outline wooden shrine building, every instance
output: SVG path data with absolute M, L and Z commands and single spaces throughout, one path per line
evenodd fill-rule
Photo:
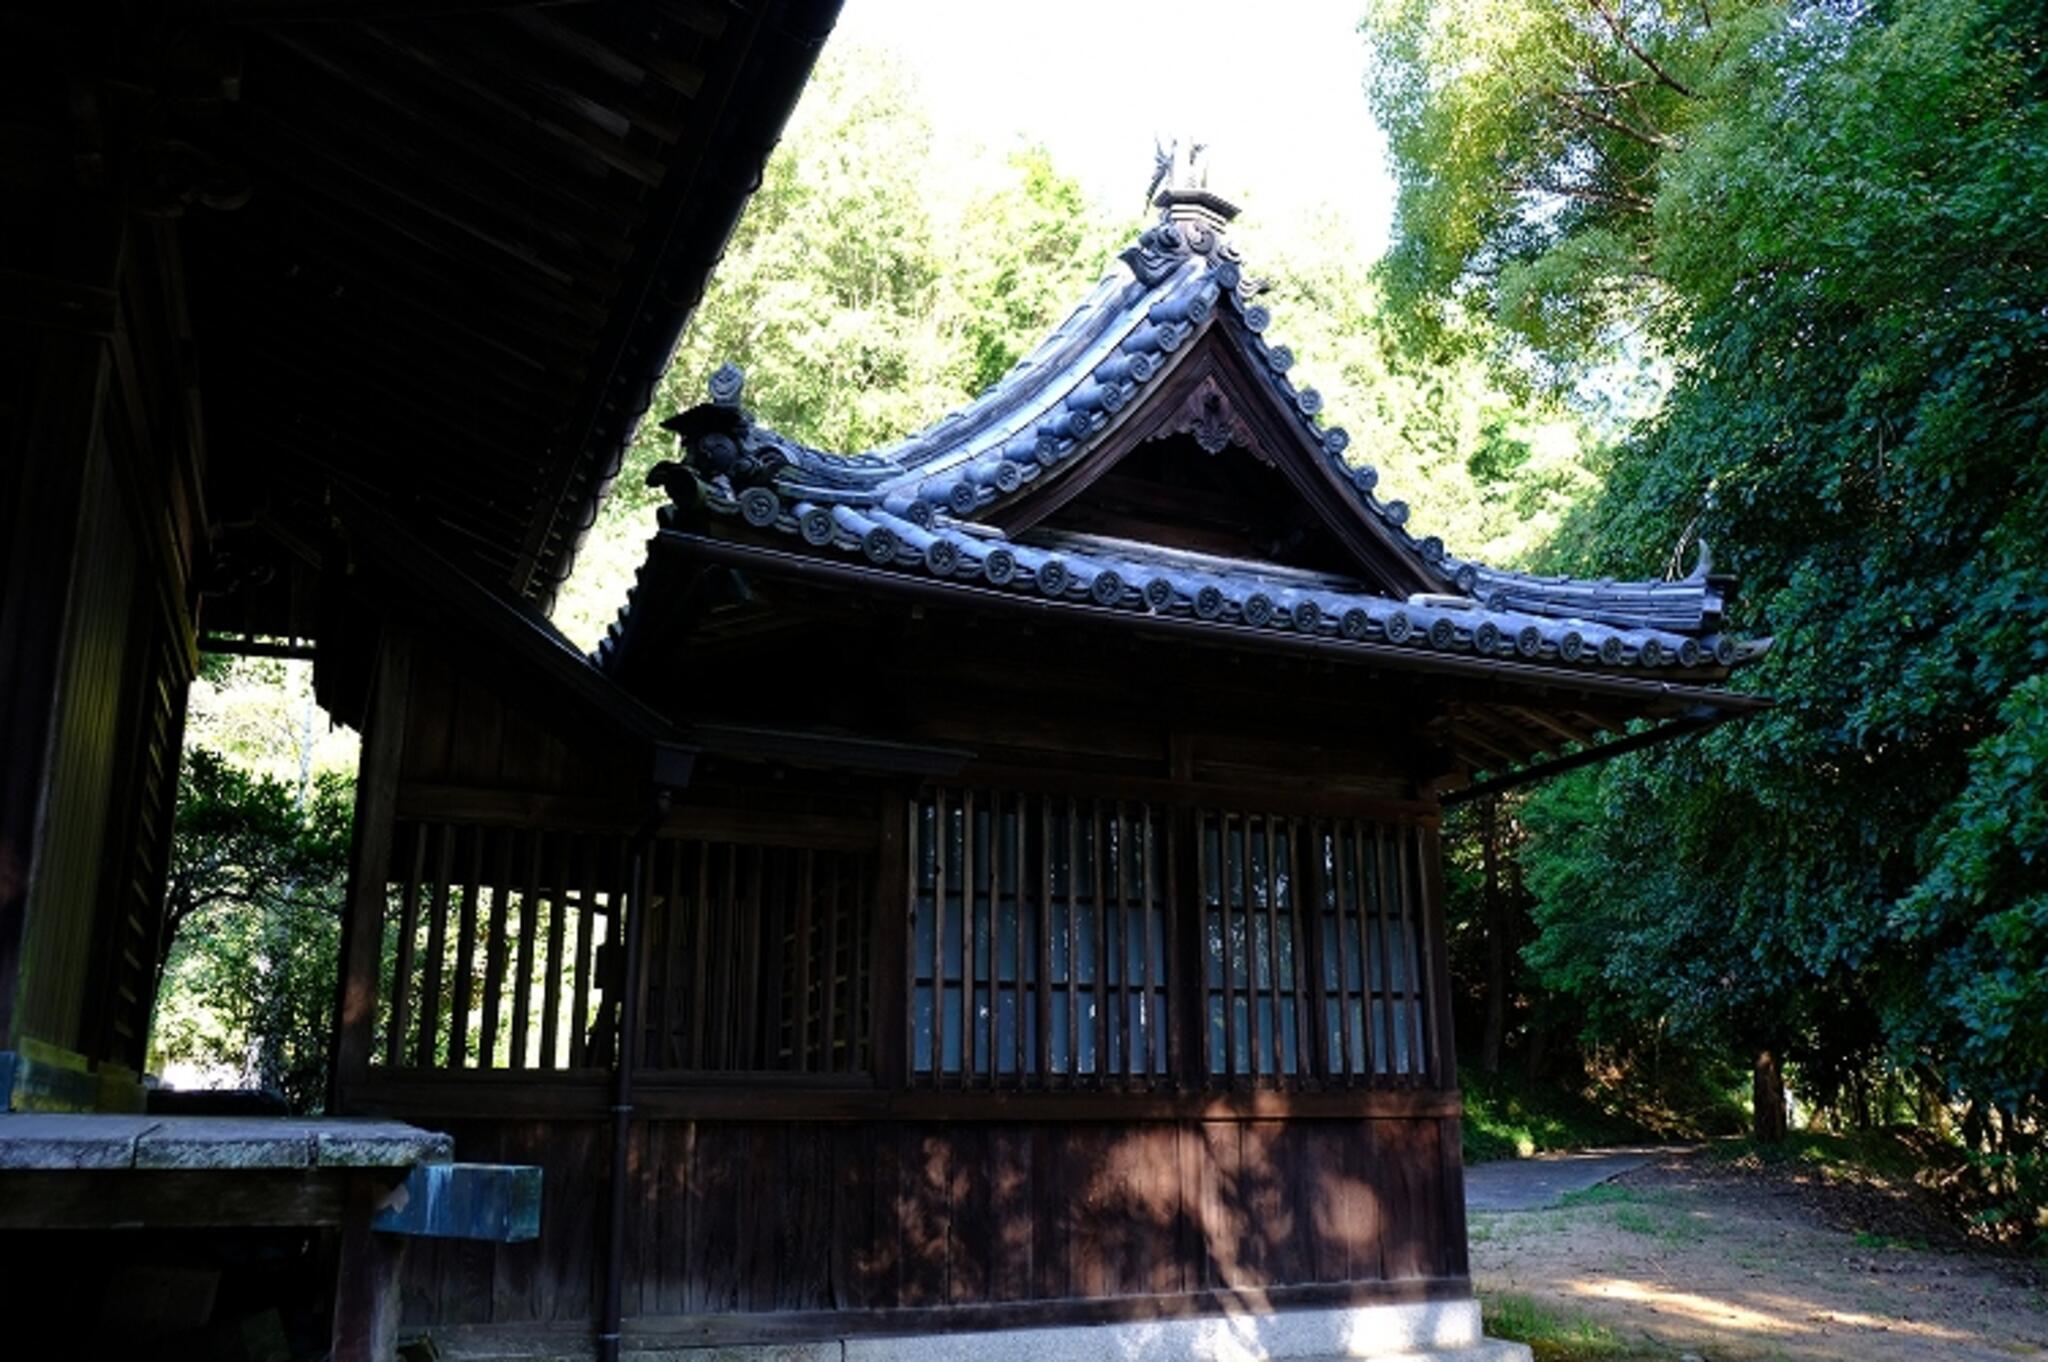
M 454 1351 L 613 1334 L 632 1347 L 844 1341 L 845 1356 L 954 1357 L 972 1330 L 978 1356 L 1354 1355 L 1480 1347 L 1468 1277 L 1438 842 L 1445 800 L 1738 715 L 1760 703 L 1723 687 L 1749 650 L 1722 631 L 1723 578 L 1624 583 L 1529 577 L 1465 560 L 1412 527 L 1301 387 L 1223 228 L 1233 209 L 1204 190 L 1168 189 L 1161 219 L 1050 338 L 977 401 L 891 448 L 847 456 L 809 449 L 752 421 L 737 368 L 713 376 L 710 401 L 670 419 L 682 456 L 655 471 L 669 495 L 633 596 L 594 661 L 477 599 L 439 598 L 378 641 L 338 1095 L 342 1106 L 452 1131 L 459 1157 L 543 1165 L 550 1198 L 536 1244 L 445 1244 L 410 1258 L 406 1317 Z M 443 580 L 397 532 L 371 537 L 403 580 Z
M 49 1328 L 66 1355 L 150 1356 L 140 1321 L 200 1292 L 132 1290 L 131 1267 L 186 1266 L 205 1245 L 279 1225 L 310 1233 L 344 1223 L 340 1300 L 369 1300 L 392 1256 L 365 1199 L 450 1156 L 445 1137 L 320 1119 L 229 1131 L 156 1111 L 145 1085 L 187 688 L 205 651 L 313 659 L 325 709 L 360 727 L 385 642 L 422 629 L 487 648 L 563 651 L 544 619 L 683 327 L 836 18 L 839 0 L 66 0 L 0 9 L 0 1276 L 10 1345 L 33 1354 Z M 390 1356 L 380 1322 L 335 1308 L 334 1357 Z M 569 702 L 605 682 L 570 653 Z M 381 790 L 367 780 L 358 823 L 378 828 Z M 546 683 L 507 688 L 558 708 L 566 701 Z

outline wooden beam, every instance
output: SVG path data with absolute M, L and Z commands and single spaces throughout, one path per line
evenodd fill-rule
M 1445 806 L 1454 806 L 1496 794 L 1656 744 L 1696 733 L 1741 716 L 1741 711 L 1718 711 L 1703 709 L 1609 742 L 1596 744 L 1573 753 L 1499 776 L 1442 795 Z
M 409 634 L 388 628 L 380 643 L 364 732 L 365 738 L 359 772 L 349 882 L 341 947 L 341 970 L 337 988 L 335 1066 L 330 1093 L 330 1110 L 339 1110 L 338 1094 L 367 1077 L 382 963 L 382 941 L 397 790 L 406 725 L 413 643 Z
M 402 1306 L 399 1284 L 407 1242 L 406 1237 L 373 1232 L 374 1220 L 389 1203 L 394 1191 L 389 1183 L 358 1177 L 348 1186 L 344 1207 L 329 1356 L 332 1362 L 389 1362 L 396 1357 L 396 1341 Z

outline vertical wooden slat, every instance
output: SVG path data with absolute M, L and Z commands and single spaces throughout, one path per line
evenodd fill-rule
M 1052 1067 L 1052 1033 L 1053 999 L 1051 943 L 1054 906 L 1051 889 L 1050 856 L 1051 814 L 1049 797 L 1040 794 L 1037 799 L 1040 832 L 1038 840 L 1039 868 L 1034 927 L 1037 962 L 1037 1004 L 1035 1020 L 1037 1044 L 1035 1075 L 1040 1087 L 1050 1086 Z M 1028 826 L 1023 804 L 1020 799 L 1019 823 L 1020 832 L 1019 886 L 1024 883 L 1024 829 Z
M 651 971 L 645 963 L 643 930 L 643 954 L 636 978 L 629 970 L 626 945 L 631 928 L 630 917 L 651 910 L 659 844 L 650 840 L 637 862 L 633 852 L 633 838 L 623 837 L 617 840 L 617 856 L 608 939 L 613 972 L 609 981 L 600 981 L 606 992 L 606 1015 L 615 1019 L 614 1051 L 617 1064 L 636 1068 L 645 1063 L 646 993 Z M 636 1029 L 627 1026 L 629 1012 L 639 1019 Z M 628 1008 L 628 999 L 637 999 Z
M 1401 1082 L 1399 1067 L 1403 1028 L 1396 999 L 1394 950 L 1388 929 L 1387 862 L 1383 827 L 1375 823 L 1373 827 L 1375 920 L 1380 947 L 1381 970 L 1380 991 L 1386 1025 L 1387 1076 L 1389 1084 L 1399 1086 Z
M 1266 958 L 1269 1018 L 1267 1024 L 1272 1043 L 1272 1078 L 1276 1085 L 1284 1081 L 1287 1069 L 1284 1053 L 1286 1032 L 1283 1014 L 1278 902 L 1280 879 L 1278 867 L 1279 844 L 1274 832 L 1275 820 L 1269 813 L 1260 819 L 1266 862 L 1267 935 Z
M 695 947 L 691 964 L 691 1014 L 689 1022 L 689 1065 L 694 1071 L 705 1068 L 707 1036 L 709 1026 L 710 960 L 712 951 L 710 887 L 711 844 L 699 841 L 692 843 L 696 870 L 692 906 Z
M 571 858 L 571 839 L 566 835 L 558 835 L 551 839 L 553 853 L 547 878 L 550 887 L 547 948 L 542 966 L 544 980 L 540 1064 L 543 1069 L 562 1068 L 559 1033 L 562 974 L 566 944 L 567 903 L 570 897 L 567 884 Z
M 718 1005 L 715 1011 L 718 1041 L 716 1051 L 718 1068 L 731 1069 L 739 1054 L 739 990 L 740 929 L 739 910 L 740 880 L 740 850 L 738 842 L 726 842 L 725 847 L 725 879 L 718 890 Z
M 469 1018 L 475 986 L 474 963 L 485 828 L 478 826 L 471 829 L 468 863 L 464 880 L 456 944 L 456 970 L 451 1002 L 448 1068 L 463 1068 L 469 1061 Z
M 1246 810 L 1240 817 L 1242 845 L 1239 872 L 1246 930 L 1244 949 L 1247 971 L 1247 1023 L 1251 1076 L 1255 1087 L 1264 1076 L 1265 1033 L 1269 1028 L 1269 1020 L 1261 1012 L 1257 915 L 1253 875 L 1253 815 Z
M 483 1012 L 479 1044 L 479 1068 L 497 1069 L 497 1051 L 510 926 L 510 885 L 512 874 L 513 831 L 505 827 L 497 832 L 490 916 L 487 935 Z
M 1398 829 L 1393 841 L 1394 900 L 1400 913 L 1402 992 L 1401 1023 L 1408 1042 L 1408 1063 L 1404 1071 L 1403 1086 L 1415 1086 L 1424 1072 L 1424 1034 L 1419 1014 L 1421 999 L 1418 974 L 1424 949 L 1417 932 L 1415 895 L 1412 891 L 1410 838 L 1407 829 Z
M 1026 963 L 1025 860 L 1025 796 L 1018 794 L 1014 798 L 1010 815 L 1002 825 L 1009 850 L 1014 921 L 1013 980 L 1014 1017 L 1012 1032 L 1012 1049 L 1013 1075 L 1017 1088 L 1025 1087 L 1025 1032 L 1029 1010 L 1026 1005 L 1027 975 Z
M 1116 1020 L 1124 1033 L 1124 1050 L 1122 1072 L 1126 1086 L 1139 1074 L 1139 1029 L 1130 1022 L 1130 876 L 1126 870 L 1130 861 L 1130 821 L 1124 812 L 1124 801 L 1116 801 L 1116 954 Z
M 1226 867 L 1223 816 L 1200 810 L 1193 823 L 1196 847 L 1194 853 L 1199 882 L 1198 902 L 1200 909 L 1197 931 L 1202 940 L 1200 1050 L 1203 1068 L 1213 1077 L 1227 1077 L 1230 1063 L 1229 1038 L 1232 1033 L 1229 998 L 1228 947 L 1228 920 L 1222 881 Z M 1209 1022 L 1207 939 L 1207 920 L 1212 894 L 1221 926 L 1216 946 L 1219 965 L 1218 989 L 1221 994 L 1225 1039 L 1225 1051 L 1218 1062 L 1212 1062 L 1213 1031 Z M 1215 876 L 1211 878 L 1206 855 L 1208 830 L 1212 816 L 1217 830 L 1218 861 Z
M 1328 878 L 1323 854 L 1325 824 L 1313 818 L 1308 824 L 1313 845 L 1310 862 L 1311 907 L 1308 917 L 1312 942 L 1297 935 L 1296 954 L 1297 967 L 1309 967 L 1315 1023 L 1312 1042 L 1305 1030 L 1303 1044 L 1314 1057 L 1314 1075 L 1324 1081 L 1339 1079 L 1338 1064 L 1330 1054 L 1327 1030 L 1329 1013 L 1327 983 L 1325 978 L 1323 929 L 1325 920 L 1330 913 L 1332 887 Z M 1337 843 L 1333 825 L 1329 834 L 1332 847 Z M 1330 863 L 1335 864 L 1334 850 Z
M 961 1040 L 962 1051 L 961 1082 L 963 1087 L 972 1086 L 976 1071 L 976 1044 L 977 1020 L 975 998 L 976 885 L 974 876 L 975 826 L 975 793 L 970 789 L 963 792 L 961 815 L 962 824 L 961 891 L 963 913 L 962 938 L 963 969 L 962 973 Z
M 1432 967 L 1428 981 L 1429 996 L 1425 1001 L 1431 1020 L 1431 1074 L 1434 1086 L 1441 1091 L 1455 1091 L 1458 1082 L 1448 981 L 1447 927 L 1445 922 L 1440 835 L 1435 827 L 1421 826 L 1416 829 L 1424 911 L 1424 940 Z M 1456 1117 L 1446 1121 L 1446 1158 L 1455 1161 L 1460 1155 L 1459 1143 L 1452 1125 Z M 1463 1253 L 1464 1225 L 1460 1216 L 1454 1226 L 1458 1252 Z
M 1343 825 L 1337 825 L 1339 875 L 1337 883 L 1337 1022 L 1343 1029 L 1343 1047 L 1346 1051 L 1346 1083 L 1361 1081 L 1372 1087 L 1372 954 L 1366 945 L 1368 906 L 1366 902 L 1366 858 L 1364 829 L 1354 821 L 1347 841 L 1343 836 Z M 1358 1033 L 1355 1050 L 1352 1037 L 1352 987 L 1348 965 L 1355 947 L 1358 954 Z M 1343 884 L 1352 886 L 1352 915 L 1348 923 L 1343 916 Z
M 914 1054 L 910 1034 L 913 933 L 910 929 L 918 890 L 916 873 L 918 809 L 915 800 L 901 795 L 884 800 L 879 839 L 872 870 L 876 908 L 871 931 L 855 931 L 856 949 L 871 935 L 874 941 L 869 1027 L 855 1034 L 871 1037 L 871 1063 L 878 1085 L 886 1091 L 904 1087 Z
M 764 1013 L 768 1011 L 762 996 L 764 982 L 763 967 L 767 863 L 765 849 L 757 845 L 749 849 L 747 879 L 746 907 L 740 919 L 744 949 L 741 962 L 740 994 L 742 1000 L 735 1028 L 740 1049 L 734 1060 L 736 1067 L 753 1068 L 760 1064 Z
M 804 847 L 799 854 L 799 863 L 796 934 L 794 943 L 796 996 L 793 1011 L 795 1033 L 792 1039 L 795 1067 L 798 1072 L 807 1072 L 810 1067 L 812 1024 L 811 962 L 813 955 L 813 895 L 816 888 L 816 868 L 813 850 Z
M 868 986 L 851 991 L 847 1002 L 848 1026 L 847 1046 L 853 1069 L 864 1072 L 872 1070 L 881 1078 L 881 1071 L 875 1060 L 875 1050 L 886 1034 L 877 1029 L 881 1013 L 873 1004 L 872 986 L 890 987 L 893 978 L 892 1005 L 904 1007 L 904 981 L 880 964 L 880 942 L 897 940 L 881 923 L 868 898 L 868 888 L 876 884 L 875 865 L 864 855 L 852 858 L 848 956 L 853 977 Z M 903 849 L 899 827 L 885 816 L 880 851 L 874 860 L 901 861 Z M 892 833 L 898 838 L 893 844 L 888 840 Z M 897 922 L 893 927 L 899 931 L 904 924 Z M 885 918 L 895 918 L 896 914 L 881 914 Z
M 1077 1081 L 1079 1070 L 1079 990 L 1077 912 L 1078 858 L 1078 812 L 1075 800 L 1070 797 L 1065 800 L 1066 818 L 1065 864 L 1067 892 L 1066 899 L 1066 940 L 1067 948 L 1066 1001 L 1069 1026 L 1067 1037 L 1067 1078 L 1070 1086 Z
M 411 976 L 415 961 L 421 884 L 424 871 L 428 837 L 428 825 L 422 822 L 415 825 L 412 854 L 402 896 L 401 918 L 392 981 L 392 1001 L 386 1045 L 386 1062 L 392 1068 L 400 1067 L 405 1053 L 404 1041 L 411 1024 Z
M 1311 1072 L 1309 1036 L 1309 992 L 1301 976 L 1309 958 L 1309 947 L 1300 936 L 1300 819 L 1291 816 L 1286 823 L 1286 917 L 1294 948 L 1288 951 L 1288 991 L 1294 1005 L 1294 1088 L 1307 1088 Z
M 1091 1036 L 1095 1068 L 1094 1081 L 1098 1087 L 1108 1084 L 1111 1057 L 1108 1006 L 1108 982 L 1109 964 L 1106 920 L 1110 901 L 1104 890 L 1104 802 L 1098 799 L 1091 802 L 1092 839 L 1091 844 L 1091 893 L 1094 909 L 1095 1010 Z
M 444 824 L 441 832 L 422 988 L 415 1065 L 423 1069 L 435 1065 L 438 1038 L 450 886 L 453 873 L 453 851 L 456 829 Z
M 1138 1073 L 1149 1083 L 1157 1074 L 1155 1038 L 1161 1022 L 1155 978 L 1153 916 L 1156 902 L 1155 889 L 1156 824 L 1151 804 L 1145 803 L 1138 806 L 1142 838 L 1140 845 L 1140 942 L 1142 966 L 1140 981 L 1141 988 L 1139 1013 L 1143 1023 L 1140 1039 L 1144 1060 Z
M 597 861 L 599 854 L 599 838 L 593 835 L 577 839 L 582 856 L 582 872 L 577 918 L 569 1040 L 570 1054 L 569 1064 L 572 1069 L 582 1069 L 587 1062 L 589 1002 L 596 910 Z
M 680 975 L 688 926 L 685 914 L 685 861 L 691 843 L 672 841 L 666 843 L 668 871 L 662 913 L 658 919 L 650 918 L 649 926 L 660 921 L 661 1005 L 653 1022 L 659 1041 L 648 1066 L 663 1070 L 682 1066 Z M 652 975 L 652 962 L 643 965 L 643 972 Z M 656 842 L 657 852 L 665 845 Z
M 1189 950 L 1185 944 L 1191 936 L 1199 944 L 1201 931 L 1189 932 L 1182 918 L 1184 907 L 1179 890 L 1187 882 L 1181 860 L 1187 840 L 1181 832 L 1182 811 L 1175 807 L 1166 811 L 1167 827 L 1165 871 L 1166 879 L 1163 921 L 1165 940 L 1164 992 L 1161 1025 L 1166 1028 L 1168 1072 L 1177 1084 L 1187 1083 L 1189 1058 L 1182 1030 L 1198 1025 L 1206 1032 L 1205 978 L 1202 973 L 1199 949 Z M 1174 1024 L 1173 983 L 1178 974 L 1181 979 L 1179 995 L 1183 1017 L 1181 1025 Z M 1200 909 L 1198 887 L 1196 907 Z
M 519 1070 L 527 1068 L 534 959 L 540 890 L 540 873 L 543 833 L 537 828 L 528 834 L 527 867 L 519 905 L 518 941 L 514 959 L 512 988 L 513 1010 L 510 1029 L 509 1068 Z
M 947 866 L 950 838 L 947 824 L 945 790 L 941 788 L 934 793 L 933 850 L 933 984 L 932 1007 L 933 1026 L 931 1075 L 934 1086 L 943 1086 L 945 1067 L 945 1020 L 946 1000 L 945 924 L 948 914 L 947 893 Z
M 837 1022 L 841 994 L 839 988 L 841 943 L 840 926 L 843 909 L 842 857 L 833 853 L 826 860 L 827 882 L 824 956 L 826 967 L 823 984 L 821 1041 L 822 1053 L 820 1067 L 829 1073 L 851 1069 L 851 1064 L 841 1064 L 837 1058 L 839 1033 Z M 849 990 L 853 981 L 848 978 Z
M 1001 1027 L 1001 956 L 1000 933 L 1002 806 L 1001 792 L 990 790 L 986 802 L 988 836 L 985 849 L 986 918 L 985 935 L 988 966 L 989 1019 L 986 1033 L 987 1085 L 992 1090 L 999 1082 Z

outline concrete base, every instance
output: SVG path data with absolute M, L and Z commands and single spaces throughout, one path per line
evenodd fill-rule
M 627 1343 L 622 1362 L 1532 1362 L 1528 1346 L 1484 1338 L 1477 1301 L 1467 1300 L 1234 1313 L 1088 1326 L 1058 1326 L 897 1336 L 857 1336 L 808 1342 L 703 1346 Z M 588 1341 L 515 1336 L 493 1329 L 436 1331 L 436 1341 L 448 1362 L 579 1362 L 592 1356 Z
M 1051 1327 L 1000 1332 L 844 1339 L 842 1362 L 1108 1362 L 1336 1362 L 1340 1359 L 1386 1362 L 1530 1362 L 1527 1347 L 1484 1339 L 1478 1303 L 1470 1299 L 1219 1315 L 1090 1326 Z

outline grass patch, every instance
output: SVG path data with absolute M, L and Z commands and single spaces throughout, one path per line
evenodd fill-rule
M 1481 1297 L 1485 1331 L 1492 1337 L 1529 1344 L 1537 1362 L 1664 1362 L 1674 1354 L 1652 1345 L 1627 1343 L 1605 1326 L 1582 1316 L 1570 1315 L 1541 1304 L 1525 1296 Z
M 1639 1201 L 1639 1195 L 1631 1188 L 1610 1181 L 1566 1192 L 1559 1196 L 1558 1204 L 1562 1207 L 1594 1206 Z
M 1827 1176 L 1867 1176 L 1911 1182 L 1922 1167 L 1921 1157 L 1901 1139 L 1886 1130 L 1837 1135 L 1802 1131 L 1790 1133 L 1781 1143 L 1761 1144 L 1747 1137 L 1717 1141 L 1707 1148 L 1708 1159 L 1752 1170 L 1808 1171 Z

